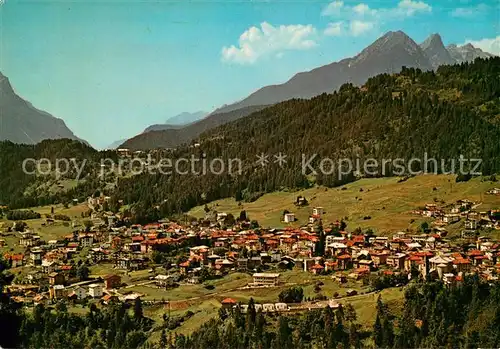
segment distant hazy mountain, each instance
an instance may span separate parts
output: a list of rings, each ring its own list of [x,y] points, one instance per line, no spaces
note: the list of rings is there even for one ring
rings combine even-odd
[[[199,111],[191,113],[189,112],[184,112],[170,118],[166,119],[166,124],[177,125],[185,125],[199,120],[205,117],[208,113],[204,111]]]
[[[423,42],[420,46],[428,58],[433,68],[437,68],[441,65],[448,65],[457,63],[457,61],[452,57],[450,53],[445,47],[439,34],[433,34]]]
[[[0,140],[8,140],[15,143],[34,144],[46,139],[55,139],[66,138],[76,140],[81,140],[65,125],[64,121],[34,107],[15,93],[7,77],[0,73]]]
[[[164,130],[154,130],[140,134],[124,142],[119,148],[138,149],[172,148],[184,143],[187,143],[196,138],[204,132],[221,125],[238,119],[257,111],[262,110],[266,106],[252,106],[225,113],[217,114],[213,114],[203,119],[180,128],[172,128]]]
[[[126,141],[126,139],[122,139],[120,140],[115,141],[111,144],[109,145],[104,149],[111,149],[109,150],[117,149],[120,145]]]
[[[462,63],[468,61],[472,61],[478,58],[487,58],[494,57],[494,55],[490,53],[482,51],[480,48],[475,48],[471,43],[462,46],[458,46],[454,44],[447,45],[447,50],[449,51],[452,58],[458,63]]]
[[[445,47],[439,34],[433,34],[429,38],[419,45],[402,31],[390,32],[382,36],[354,57],[345,59],[305,72],[298,73],[285,83],[263,87],[242,100],[233,104],[223,106],[212,113],[209,117],[185,127],[175,130],[148,132],[137,136],[127,142],[122,146],[139,149],[161,147],[172,147],[196,138],[200,133],[223,123],[225,119],[233,120],[246,116],[253,106],[273,105],[279,102],[295,98],[310,98],[325,93],[330,93],[336,90],[345,83],[352,83],[356,85],[363,85],[369,78],[382,73],[398,73],[403,66],[418,68],[422,70],[430,70],[444,64],[453,64],[473,60],[478,57],[487,58],[493,56],[478,49],[469,44],[459,47],[452,45]]]
[[[146,128],[143,132],[144,133],[151,131],[157,131],[171,129],[177,129],[181,127],[192,123],[202,119],[209,114],[203,111],[199,111],[193,113],[185,112],[181,113],[166,120],[165,124],[155,124],[150,126]]]

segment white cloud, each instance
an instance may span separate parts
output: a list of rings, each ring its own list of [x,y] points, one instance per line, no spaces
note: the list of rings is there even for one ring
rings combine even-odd
[[[339,22],[329,23],[324,31],[324,35],[329,36],[339,36],[343,34],[344,30],[344,22],[340,21]]]
[[[377,10],[373,9],[369,9],[371,8],[367,5],[363,3],[361,3],[357,5],[353,7],[352,6],[352,11],[357,14],[362,15],[370,15],[374,16],[377,14]]]
[[[495,38],[486,38],[479,40],[473,41],[475,40],[467,40],[461,45],[464,45],[468,43],[472,44],[474,47],[479,48],[484,51],[495,55],[500,56],[500,35]]]
[[[432,7],[422,1],[403,0],[398,4],[398,8],[406,10],[407,15],[410,16],[418,12],[430,12],[432,11]]]
[[[291,50],[305,50],[313,48],[317,45],[316,39],[317,30],[311,25],[283,25],[276,27],[266,22],[262,22],[260,28],[253,26],[246,30],[239,38],[238,46],[233,45],[222,48],[222,60],[226,62],[232,62],[240,64],[250,64],[254,63],[261,58],[273,55],[278,58],[284,51]]]
[[[338,1],[336,0],[327,5],[323,10],[321,14],[324,16],[329,16],[339,14],[344,5],[344,2],[342,1]]]
[[[355,20],[350,22],[350,33],[354,36],[358,36],[370,31],[374,28],[375,24],[372,22],[368,22],[357,20]]]
[[[451,14],[453,17],[466,18],[477,16],[482,14],[489,10],[489,6],[488,6],[484,4],[479,4],[479,5],[472,7],[467,7],[457,8],[452,11]]]
[[[345,5],[344,2],[336,0],[332,2],[325,7],[322,12],[322,16],[328,16],[346,22],[350,35],[358,36],[368,32],[377,27],[382,23],[389,21],[400,20],[419,14],[429,13],[432,12],[432,7],[428,4],[422,1],[416,0],[402,0],[394,7],[370,8],[368,4],[364,3],[359,3],[353,6]],[[324,35],[339,35],[339,27],[331,27],[332,24],[330,24],[324,31]]]
[[[360,3],[354,6],[346,6],[343,1],[336,0],[327,5],[323,10],[321,14],[325,16],[339,17],[340,15],[344,19],[352,19],[352,17],[367,16],[377,17],[381,19],[386,17],[393,18],[404,16],[412,16],[418,13],[427,13],[432,12],[432,7],[428,4],[422,1],[415,0],[401,0],[396,7],[385,8],[385,7],[374,9],[370,8],[366,3]]]

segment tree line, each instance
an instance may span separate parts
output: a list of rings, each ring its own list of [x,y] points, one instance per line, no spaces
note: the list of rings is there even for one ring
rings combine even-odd
[[[187,211],[193,207],[223,198],[233,197],[238,201],[253,201],[265,193],[287,189],[307,188],[314,185],[336,186],[356,180],[356,173],[352,172],[342,175],[317,171],[321,159],[327,157],[335,163],[344,158],[362,162],[367,159],[423,158],[424,153],[435,159],[444,159],[444,168],[429,161],[428,171],[448,172],[459,168],[458,160],[461,155],[468,159],[483,159],[479,170],[484,174],[500,173],[500,123],[497,116],[500,112],[500,57],[486,59],[478,59],[472,63],[441,67],[436,71],[423,71],[412,68],[403,68],[400,74],[382,74],[369,79],[363,87],[346,84],[336,91],[309,99],[293,99],[260,110],[247,117],[220,126],[203,133],[194,143],[154,154],[153,161],[165,155],[174,161],[180,158],[215,159],[242,159],[241,174],[228,173],[199,175],[191,172],[190,164],[182,164],[179,169],[188,174],[173,173],[169,175],[145,173],[130,177],[122,177],[104,180],[98,176],[100,158],[116,155],[96,151],[78,142],[66,140],[45,141],[33,147],[0,141],[0,203],[16,208],[70,201],[74,198],[82,200],[98,190],[112,197],[109,208],[116,211],[122,203],[129,206],[131,220],[136,223],[144,223]],[[42,156],[53,158],[59,156],[91,159],[88,174],[73,189],[52,194],[42,185],[47,178],[27,176],[20,171],[23,158]],[[263,153],[271,156],[281,153],[286,154],[286,164],[280,167],[272,162],[264,167],[256,163],[257,156]],[[389,176],[395,168],[394,164],[388,164],[368,176]],[[302,154],[316,155],[304,172]],[[424,163],[414,162],[411,169],[415,171],[423,170]],[[463,170],[471,172],[473,164],[467,163]]]

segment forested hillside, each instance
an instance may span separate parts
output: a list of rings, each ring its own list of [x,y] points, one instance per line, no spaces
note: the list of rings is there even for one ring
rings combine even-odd
[[[279,316],[277,320],[256,311],[250,303],[248,313],[243,316],[237,309],[227,315],[222,312],[220,318],[209,321],[189,337],[179,336],[172,340],[171,347],[178,349],[191,348],[298,348],[364,348],[368,347],[383,348],[478,348],[485,347],[492,348],[500,346],[500,333],[498,329],[500,325],[500,286],[497,282],[490,286],[475,276],[465,278],[461,284],[448,286],[440,282],[412,283],[406,288],[404,310],[402,315],[391,314],[386,304],[379,298],[377,302],[377,315],[371,331],[362,331],[356,321],[356,315],[348,306],[341,310],[334,312],[329,308],[309,312],[303,315],[289,316]]]
[[[92,194],[94,190],[102,185],[98,179],[100,164],[100,158],[109,158],[116,159],[116,154],[112,152],[98,152],[89,146],[80,142],[66,139],[46,140],[34,145],[15,144],[8,141],[0,142],[0,204],[7,205],[11,208],[25,207],[43,205],[58,202],[68,202],[75,198],[82,200]],[[41,163],[39,169],[47,175],[35,174],[29,174],[37,171],[38,166],[32,161],[28,161],[25,166],[26,172],[22,169],[24,159],[49,159],[53,168],[57,159],[67,159],[71,164],[67,172],[61,163],[61,171],[66,173],[60,175],[57,181],[55,168],[50,171],[48,162]],[[74,164],[80,168],[84,165],[81,177],[73,189],[59,193],[55,193],[48,190],[46,183],[51,182],[77,180],[77,169]]]
[[[309,100],[296,99],[281,103],[210,131],[200,137],[198,148],[180,148],[173,154],[175,158],[206,155],[207,160],[218,157],[241,159],[243,164],[242,175],[221,174],[193,175],[141,175],[131,179],[120,180],[116,195],[127,203],[137,203],[135,209],[139,217],[151,219],[188,209],[194,205],[225,197],[233,196],[240,200],[250,200],[262,193],[288,188],[307,187],[313,183],[331,186],[355,179],[353,174],[340,178],[336,175],[303,175],[301,166],[302,154],[319,155],[311,164],[316,168],[321,157],[363,159],[370,157],[385,159],[423,157],[424,152],[435,159],[457,159],[454,167],[458,167],[458,156],[483,159],[481,171],[485,174],[500,172],[500,57],[487,60],[477,60],[472,64],[440,67],[436,72],[405,69],[399,74],[391,75],[385,74],[371,78],[363,88],[346,85],[333,94],[324,94]],[[257,156],[262,153],[271,155],[271,165],[264,167],[255,163]],[[287,154],[287,163],[282,168],[272,162],[272,154]],[[445,170],[450,171],[451,162],[446,162]],[[413,170],[419,169],[419,163],[413,163]],[[155,205],[161,205],[159,210],[151,209]]]
[[[135,150],[140,149],[174,148],[185,143],[189,143],[201,135],[204,132],[226,123],[242,118],[254,112],[265,108],[265,106],[251,106],[229,112],[213,114],[202,119],[184,126],[178,125],[154,125],[148,128],[142,133],[124,142],[118,147],[131,149]]]
[[[1,162],[0,203],[16,208],[79,199],[105,188],[115,201],[122,199],[125,204],[131,205],[137,221],[153,221],[213,200],[228,197],[250,201],[264,193],[289,188],[304,188],[317,184],[332,186],[355,180],[356,176],[352,173],[339,177],[336,171],[328,175],[302,171],[303,154],[308,157],[318,154],[310,164],[316,170],[321,158],[363,160],[368,158],[387,159],[418,157],[422,159],[425,152],[434,159],[455,159],[454,168],[458,169],[458,157],[483,159],[481,170],[483,174],[500,173],[500,57],[460,65],[440,67],[436,72],[405,68],[400,74],[383,74],[372,78],[361,88],[346,83],[334,94],[323,94],[310,100],[296,99],[280,103],[256,112],[249,116],[221,126],[202,134],[198,140],[199,146],[185,146],[156,156],[156,161],[161,156],[175,160],[181,158],[215,159],[220,157],[227,165],[230,159],[241,159],[241,173],[229,173],[228,168],[221,174],[198,174],[200,163],[193,173],[189,163],[184,163],[179,170],[188,170],[183,174],[146,173],[118,178],[117,186],[99,180],[100,158],[117,156],[112,152],[98,152],[80,143],[66,140],[43,142],[35,146],[15,145],[9,142],[0,142]],[[41,185],[48,177],[27,175],[22,172],[22,162],[26,157],[69,158],[88,159],[84,175],[71,190],[55,194],[48,192]],[[272,156],[281,153],[286,154],[286,162],[280,168]],[[257,157],[263,153],[269,156],[268,167],[256,163]],[[383,173],[381,168],[370,176],[392,175],[390,165]],[[447,160],[441,171],[450,171],[453,164]],[[412,170],[422,169],[422,163],[412,163]],[[66,179],[75,179],[75,173],[70,172]]]

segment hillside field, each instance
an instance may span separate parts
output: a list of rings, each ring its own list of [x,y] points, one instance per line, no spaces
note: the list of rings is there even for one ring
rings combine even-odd
[[[207,283],[216,286],[214,290],[210,291],[206,290],[203,285],[182,285],[176,289],[167,291],[157,290],[153,293],[151,288],[146,286],[128,288],[127,291],[150,293],[143,300],[159,299],[163,298],[171,301],[170,306],[166,305],[146,306],[145,314],[155,320],[157,325],[161,325],[163,313],[167,313],[171,316],[183,316],[188,310],[195,314],[188,319],[172,332],[190,334],[211,318],[218,316],[218,311],[221,306],[221,301],[228,297],[232,298],[245,304],[252,298],[258,303],[272,303],[277,302],[279,293],[290,286],[294,285],[303,287],[305,297],[311,298],[319,294],[323,294],[331,298],[336,291],[339,295],[338,302],[344,305],[352,304],[357,314],[359,324],[366,329],[371,328],[375,320],[376,312],[376,301],[379,293],[369,292],[369,288],[363,285],[361,281],[350,281],[345,284],[340,284],[328,276],[317,276],[303,271],[294,270],[281,273],[282,284],[277,287],[257,289],[235,289],[246,285],[252,279],[249,275],[242,273],[231,274],[219,280],[211,281]],[[400,312],[403,301],[404,288],[390,288],[380,291],[383,300],[395,314]],[[347,289],[355,289],[360,293],[356,296],[346,297]],[[314,292],[314,285],[321,280],[323,284],[319,293]],[[151,336],[153,341],[159,339],[160,331],[154,331]]]
[[[318,206],[324,208],[323,224],[347,218],[346,222],[350,231],[358,227],[365,229],[370,228],[380,234],[400,231],[408,229],[416,229],[424,219],[411,213],[411,211],[428,203],[438,202],[441,206],[452,203],[460,199],[467,199],[482,203],[477,209],[482,211],[490,209],[500,208],[500,196],[486,195],[487,190],[500,186],[500,182],[492,182],[481,177],[474,178],[467,182],[456,183],[454,175],[419,175],[400,183],[398,178],[386,178],[362,179],[344,186],[335,188],[316,187],[298,191],[283,191],[266,194],[255,201],[250,203],[243,202],[239,203],[232,198],[217,200],[207,205],[218,212],[232,213],[237,218],[241,210],[245,210],[250,219],[256,219],[262,227],[278,227],[293,226],[297,227],[307,223],[313,208]],[[293,223],[287,223],[281,222],[282,214],[285,209],[295,214],[297,221]],[[189,215],[200,218],[205,216],[204,206],[198,206],[189,211]],[[298,196],[304,196],[309,202],[308,206],[298,208],[294,204]]]
[[[31,208],[30,209],[41,214],[41,218],[37,219],[24,220],[28,225],[28,229],[33,231],[40,236],[43,240],[48,241],[54,239],[60,239],[65,235],[72,233],[75,230],[84,228],[81,224],[84,219],[81,216],[82,213],[87,211],[89,207],[84,203],[83,203],[65,208],[61,204],[49,206],[43,206]],[[18,245],[19,239],[19,235],[14,232],[9,233],[4,232],[8,226],[10,226],[15,222],[5,219],[0,219],[0,238],[5,240],[7,246],[0,248],[0,252],[21,252],[25,249]],[[54,214],[59,214],[68,216],[70,219],[78,225],[74,229],[70,222],[56,221],[48,226],[46,223],[46,215],[50,215],[51,211],[51,207],[54,207]]]

